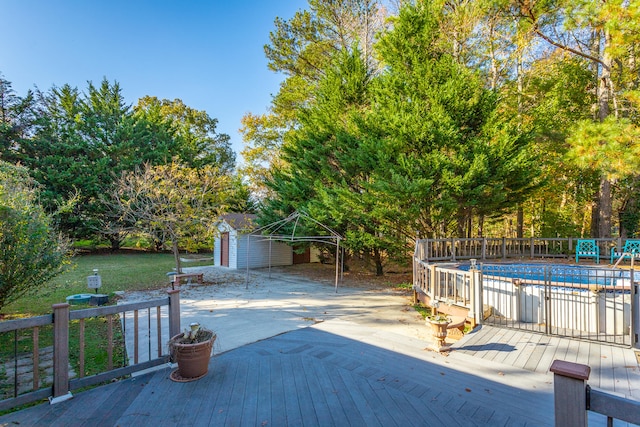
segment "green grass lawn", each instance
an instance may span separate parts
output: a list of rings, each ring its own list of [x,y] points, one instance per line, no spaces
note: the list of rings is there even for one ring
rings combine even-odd
[[[102,287],[97,291],[102,294],[112,295],[116,291],[160,289],[169,287],[169,280],[165,273],[172,271],[175,266],[173,255],[164,253],[139,253],[100,254],[82,255],[73,258],[73,264],[66,272],[54,279],[51,283],[42,285],[34,295],[27,296],[3,308],[1,313],[11,318],[20,317],[26,317],[50,313],[52,304],[66,302],[66,297],[76,294],[96,292],[87,287],[87,276],[94,274],[92,269],[97,269],[102,281]],[[183,263],[183,267],[189,267],[203,265],[210,265],[212,261]],[[74,305],[70,309],[87,308],[83,305]]]

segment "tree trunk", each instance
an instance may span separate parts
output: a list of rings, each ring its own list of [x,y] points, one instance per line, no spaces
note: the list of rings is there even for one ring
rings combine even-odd
[[[590,237],[598,237],[599,230],[600,216],[599,212],[600,210],[600,202],[601,198],[598,190],[598,192],[593,199],[591,214],[591,218]]]
[[[524,234],[524,213],[523,208],[521,204],[519,204],[517,210],[517,228],[516,230],[517,238],[523,238]]]
[[[178,274],[182,274],[180,257],[178,245],[177,238],[173,238],[175,239],[172,239],[172,249],[176,265],[176,271]]]
[[[610,43],[610,38],[609,34],[605,32],[603,36],[604,40],[604,46],[602,52],[602,66],[598,68],[601,71],[598,88],[598,118],[602,123],[611,113],[609,103],[609,97],[611,85],[611,74],[610,70],[612,63],[611,57],[607,53],[607,48]],[[597,233],[596,237],[606,238],[611,236],[612,205],[611,182],[603,175],[600,180],[600,185],[598,195],[598,207],[597,212],[598,216]],[[601,144],[606,144],[608,141],[601,141]]]
[[[121,244],[122,240],[121,240],[119,235],[110,235],[109,234],[108,239],[110,243],[111,249],[112,252],[117,251],[121,248]]]
[[[624,239],[637,236],[640,217],[640,200],[636,196],[636,191],[633,191],[624,202],[618,212],[619,232],[619,236]]]
[[[374,249],[374,259],[376,270],[376,276],[383,276],[384,274],[383,268],[382,257],[380,252],[378,249]]]
[[[611,181],[602,176],[600,183],[598,206],[598,222],[597,226],[598,234],[596,237],[606,238],[611,237],[612,200],[611,189]]]
[[[457,211],[456,232],[457,237],[464,237],[465,235],[466,216],[465,213],[464,208],[460,207],[459,207]]]
[[[479,214],[478,217],[477,221],[478,223],[478,228],[477,237],[483,237],[484,218],[484,214]]]

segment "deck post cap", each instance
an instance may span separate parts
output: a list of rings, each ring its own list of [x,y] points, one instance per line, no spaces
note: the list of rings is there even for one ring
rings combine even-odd
[[[584,380],[588,380],[589,378],[591,368],[587,365],[570,362],[556,359],[553,362],[549,370],[555,374],[556,374],[571,378]]]

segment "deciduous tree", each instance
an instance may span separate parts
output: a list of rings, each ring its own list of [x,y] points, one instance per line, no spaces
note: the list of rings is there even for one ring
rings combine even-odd
[[[114,205],[114,211],[119,212],[122,222],[128,224],[132,224],[132,229],[149,234],[163,243],[170,242],[176,263],[176,271],[181,272],[179,249],[181,243],[186,244],[188,239],[204,241],[214,233],[213,224],[225,207],[226,194],[229,190],[230,177],[214,166],[208,165],[198,168],[189,168],[176,159],[172,163],[165,165],[155,165],[147,164],[135,171],[125,172],[117,179],[111,201]]]

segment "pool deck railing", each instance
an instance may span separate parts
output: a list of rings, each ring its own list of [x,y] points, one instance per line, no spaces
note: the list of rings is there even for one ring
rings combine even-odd
[[[415,300],[453,316],[464,316],[473,326],[485,323],[534,331],[543,333],[633,347],[637,346],[640,333],[638,287],[637,280],[630,281],[630,277],[637,277],[633,268],[626,270],[580,266],[574,269],[564,265],[557,267],[565,269],[559,276],[551,265],[538,263],[534,266],[513,264],[500,265],[500,269],[513,268],[512,272],[492,270],[481,262],[466,271],[451,263],[430,263],[414,258],[414,277],[413,284]]]
[[[568,237],[564,238],[549,238],[541,237],[519,238],[436,238],[416,239],[414,258],[431,262],[436,261],[452,261],[474,259],[482,260],[518,258],[564,258],[568,259],[574,256],[577,243],[581,238]],[[620,238],[597,238],[589,240],[595,240],[604,259],[614,248],[614,252],[621,252],[627,240]]]

